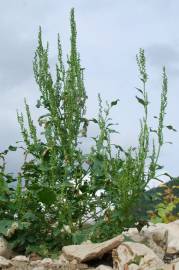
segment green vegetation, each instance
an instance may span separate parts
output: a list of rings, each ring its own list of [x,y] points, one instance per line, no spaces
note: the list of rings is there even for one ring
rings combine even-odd
[[[158,188],[153,188],[146,192],[145,196],[146,197],[142,199],[142,204],[146,206],[142,208],[141,217],[148,216],[153,223],[163,222],[166,223],[171,222],[179,218],[179,178],[172,178],[171,181],[167,182],[166,184],[162,184],[157,187]]]
[[[42,31],[39,29],[38,42],[33,64],[35,79],[39,87],[40,95],[36,107],[43,109],[44,113],[38,120],[39,128],[34,125],[29,106],[25,100],[26,115],[17,112],[18,121],[23,139],[23,145],[11,146],[0,155],[2,162],[0,169],[0,232],[12,245],[14,249],[25,253],[36,252],[44,256],[57,252],[64,245],[72,243],[80,243],[85,240],[100,241],[115,236],[125,229],[135,225],[139,220],[139,214],[135,210],[139,203],[141,198],[145,194],[145,190],[151,179],[158,178],[158,170],[162,169],[158,162],[161,150],[164,143],[163,133],[167,102],[167,74],[163,67],[160,110],[158,118],[158,129],[152,129],[148,124],[148,109],[149,103],[147,89],[148,76],[146,69],[146,61],[143,49],[140,49],[137,59],[137,63],[139,71],[140,86],[136,89],[140,95],[135,97],[144,110],[144,115],[140,122],[140,130],[137,147],[130,147],[125,150],[119,145],[111,143],[111,134],[116,131],[110,117],[110,112],[118,103],[118,99],[109,103],[104,106],[100,95],[98,96],[99,104],[98,118],[88,119],[86,115],[86,101],[87,97],[84,85],[83,74],[84,70],[80,64],[80,58],[77,48],[77,34],[73,8],[70,19],[71,25],[70,52],[67,58],[68,63],[64,64],[60,40],[58,35],[58,57],[56,67],[56,77],[52,78],[48,58],[48,43],[45,48],[42,41]],[[25,157],[23,165],[16,180],[5,172],[5,156],[10,151],[15,151],[19,148],[23,148]],[[90,124],[97,125],[99,131],[96,137],[90,138],[94,142],[88,154],[84,153],[81,144],[88,136],[88,128]],[[171,125],[166,128],[173,129]],[[16,186],[11,184],[16,181]]]

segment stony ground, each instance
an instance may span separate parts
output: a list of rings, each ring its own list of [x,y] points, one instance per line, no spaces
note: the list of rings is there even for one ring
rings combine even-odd
[[[8,249],[8,244],[4,239],[0,238],[0,269],[4,269],[13,270],[17,269],[30,270],[60,269],[65,270],[84,270],[82,269],[90,270],[94,269],[99,270],[173,270],[179,270],[179,220],[166,224],[151,224],[149,227],[145,226],[139,234],[136,228],[132,228],[120,235],[110,240],[100,243],[91,243],[90,241],[77,245],[66,246],[62,248],[61,254],[58,259],[54,260],[47,258],[41,259],[37,254],[32,254],[28,257],[19,255],[20,256],[12,256],[12,252]]]

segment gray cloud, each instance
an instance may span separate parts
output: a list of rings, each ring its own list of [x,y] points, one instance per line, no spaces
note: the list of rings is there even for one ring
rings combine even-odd
[[[170,44],[153,44],[153,45],[147,48],[147,51],[149,62],[151,65],[152,66],[161,69],[161,67],[165,65],[167,68],[168,72],[169,72],[174,76],[179,76],[179,50],[175,47]]]

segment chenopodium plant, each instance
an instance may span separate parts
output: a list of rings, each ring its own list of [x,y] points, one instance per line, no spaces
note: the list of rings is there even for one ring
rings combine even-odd
[[[88,167],[86,170],[86,156],[82,154],[80,147],[80,138],[86,135],[86,131],[88,123],[87,119],[84,117],[86,109],[85,103],[87,98],[83,80],[83,69],[80,64],[80,57],[77,51],[76,42],[77,35],[73,8],[71,14],[71,44],[70,53],[67,60],[67,68],[63,65],[61,43],[58,35],[58,62],[56,65],[56,77],[55,82],[52,77],[48,61],[48,43],[45,49],[42,42],[42,33],[40,28],[38,39],[38,45],[35,55],[33,66],[35,78],[40,90],[41,94],[36,106],[44,109],[44,115],[40,116],[38,121],[42,131],[39,137],[31,115],[29,106],[25,100],[25,105],[28,127],[26,129],[24,117],[22,113],[17,115],[26,148],[25,153],[26,158],[22,168],[21,176],[22,186],[24,181],[24,190],[20,190],[21,205],[19,206],[18,215],[19,220],[27,223],[28,231],[25,227],[23,238],[28,251],[36,249],[36,243],[41,244],[45,252],[48,247],[44,247],[44,241],[52,249],[59,248],[66,243],[71,243],[73,232],[82,226],[84,216],[88,214],[88,185],[84,178],[88,172]],[[19,231],[19,236],[23,234]]]
[[[42,33],[40,28],[38,39],[38,46],[36,51],[33,65],[35,78],[41,94],[36,106],[44,110],[44,114],[38,118],[38,122],[42,131],[39,136],[31,115],[29,106],[25,100],[26,117],[28,126],[26,126],[23,114],[17,114],[25,146],[20,146],[24,148],[25,160],[21,171],[18,176],[18,183],[15,191],[16,217],[18,224],[18,229],[11,239],[14,247],[30,252],[34,251],[46,256],[50,250],[58,250],[62,246],[73,242],[78,243],[90,238],[94,241],[104,240],[135,224],[138,219],[137,213],[133,212],[151,179],[157,178],[156,171],[160,168],[158,160],[163,141],[164,118],[167,102],[167,75],[163,68],[163,81],[158,130],[151,130],[148,125],[148,98],[146,89],[147,77],[144,51],[141,48],[137,59],[142,87],[138,90],[142,97],[136,97],[138,101],[144,108],[144,116],[141,122],[141,128],[139,136],[139,144],[137,148],[130,148],[125,151],[120,145],[112,145],[111,140],[111,133],[116,132],[109,116],[113,106],[117,105],[118,100],[106,104],[106,108],[103,108],[101,97],[99,95],[99,112],[97,118],[89,119],[85,117],[87,98],[83,78],[83,69],[80,64],[80,58],[77,51],[76,40],[77,35],[73,8],[71,14],[71,46],[66,67],[63,63],[60,39],[58,36],[58,61],[56,67],[56,76],[53,80],[50,70],[48,56],[48,45],[44,47],[42,41]],[[90,122],[96,123],[99,128],[99,135],[93,139],[95,144],[87,155],[83,153],[81,145],[81,138],[87,136],[87,129]],[[157,135],[157,146],[153,139],[152,154],[149,150],[149,134],[154,131]]]
[[[164,117],[166,113],[167,99],[167,77],[165,69],[163,67],[162,86],[161,99],[159,117],[154,116],[158,119],[158,129],[152,129],[148,124],[148,106],[149,104],[147,91],[146,89],[148,77],[146,70],[146,61],[143,49],[140,49],[137,59],[137,63],[139,68],[140,79],[142,83],[142,87],[137,89],[141,96],[136,96],[137,101],[144,107],[144,116],[140,121],[140,125],[139,144],[137,148],[131,147],[125,151],[120,145],[113,145],[110,138],[111,134],[116,131],[110,128],[113,125],[110,120],[109,113],[112,106],[117,104],[118,100],[107,105],[106,110],[102,108],[101,98],[99,96],[100,106],[99,115],[96,121],[100,129],[99,136],[95,137],[96,146],[92,148],[90,156],[91,162],[90,177],[93,190],[93,198],[96,194],[99,202],[97,209],[96,220],[97,221],[93,228],[92,235],[92,240],[106,239],[119,233],[125,229],[136,225],[139,231],[148,219],[147,214],[141,217],[141,200],[143,196],[147,196],[145,192],[147,186],[152,179],[160,180],[157,171],[163,167],[158,164],[161,149],[164,143],[163,139]],[[150,135],[154,132],[157,136],[157,139]],[[150,142],[152,139],[152,151],[150,148]],[[166,128],[173,129],[171,125]]]

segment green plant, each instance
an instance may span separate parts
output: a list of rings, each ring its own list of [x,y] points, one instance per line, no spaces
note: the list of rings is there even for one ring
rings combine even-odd
[[[102,190],[100,196],[98,196],[100,203],[101,215],[98,214],[94,228],[94,232],[92,238],[95,240],[105,239],[113,236],[121,232],[126,228],[136,225],[139,227],[145,224],[148,218],[147,215],[141,217],[141,212],[137,208],[142,208],[140,205],[141,198],[146,195],[145,190],[151,179],[158,179],[157,171],[162,168],[158,163],[158,161],[161,149],[164,143],[163,140],[164,116],[166,112],[167,98],[167,77],[164,67],[163,70],[161,101],[160,110],[158,120],[158,129],[154,130],[148,126],[148,107],[149,103],[146,88],[148,77],[146,70],[146,61],[144,52],[141,48],[137,57],[137,62],[139,69],[140,79],[142,83],[142,87],[137,89],[141,96],[141,97],[136,96],[137,101],[144,107],[144,116],[140,123],[139,144],[137,148],[131,147],[126,151],[119,145],[112,145],[110,138],[110,134],[116,130],[111,129],[112,124],[109,117],[109,112],[112,106],[117,104],[117,101],[113,102],[109,106],[108,102],[103,116],[102,102],[99,96],[99,116],[95,123],[98,123],[100,130],[99,136],[95,138],[96,148],[93,147],[90,158],[93,162],[90,173],[92,184],[96,186],[95,192]],[[117,149],[116,156],[112,155],[112,146]],[[154,137],[150,138],[153,132],[158,136],[156,141]],[[150,151],[150,141],[152,141],[152,151]]]
[[[160,199],[162,201],[161,202],[157,204],[154,211],[148,211],[148,214],[151,220],[151,222],[156,223],[160,223],[158,222],[164,223],[168,223],[177,220],[179,216],[178,212],[174,214],[174,210],[179,206],[179,198],[175,195],[174,190],[179,188],[179,186],[174,185],[172,186],[171,187],[164,184],[163,183],[160,187],[164,190],[163,191],[162,193],[158,192],[156,198],[155,197],[156,200]]]
[[[48,43],[45,49],[42,42],[41,28],[38,37],[38,46],[35,55],[33,67],[36,81],[39,87],[41,94],[40,98],[37,103],[37,108],[43,107],[45,110],[45,114],[39,117],[39,124],[43,130],[41,138],[37,136],[36,128],[31,117],[29,106],[25,100],[25,105],[28,124],[28,129],[25,127],[23,115],[18,113],[18,119],[26,147],[25,155],[34,157],[29,161],[25,160],[21,175],[25,182],[25,191],[22,195],[21,207],[19,210],[19,215],[21,220],[29,222],[29,228],[30,236],[29,245],[35,245],[37,239],[43,243],[45,236],[52,248],[59,248],[59,243],[71,242],[72,233],[81,227],[83,217],[88,213],[88,206],[86,203],[88,196],[87,192],[81,193],[88,187],[84,179],[88,171],[84,167],[86,160],[79,147],[79,140],[84,134],[87,121],[84,117],[85,109],[86,94],[83,81],[83,69],[80,65],[80,58],[76,46],[76,26],[74,18],[74,11],[72,8],[71,15],[71,45],[70,54],[67,60],[67,68],[65,69],[62,58],[62,53],[59,35],[58,38],[58,62],[56,66],[56,78],[54,83],[53,81],[48,62]],[[37,237],[31,238],[35,231]],[[42,220],[40,229],[38,220]],[[26,235],[26,243],[29,238]]]
[[[61,44],[58,35],[58,61],[56,65],[56,74],[55,78],[51,75],[48,57],[49,46],[44,47],[42,40],[42,32],[40,27],[38,38],[38,44],[35,54],[33,65],[35,79],[39,87],[40,95],[36,107],[41,108],[45,113],[38,118],[38,130],[32,119],[29,106],[25,100],[26,119],[22,113],[16,113],[23,138],[23,145],[19,146],[24,150],[25,161],[17,177],[17,184],[11,191],[7,199],[11,210],[7,220],[2,211],[2,221],[0,225],[0,233],[7,237],[15,249],[25,253],[37,252],[44,256],[59,250],[64,245],[72,243],[80,243],[85,240],[90,239],[94,241],[99,241],[107,239],[134,225],[139,219],[139,215],[135,210],[141,198],[145,193],[145,189],[152,178],[158,179],[157,171],[162,168],[158,163],[161,148],[164,144],[163,139],[164,118],[167,102],[167,77],[164,67],[160,110],[158,121],[158,128],[154,130],[148,126],[148,95],[146,90],[148,78],[144,50],[140,49],[137,60],[142,87],[137,89],[141,96],[136,96],[137,101],[144,107],[144,116],[140,121],[139,143],[137,147],[130,147],[125,151],[120,145],[111,143],[111,134],[116,132],[110,117],[110,111],[118,104],[118,99],[109,103],[104,107],[100,95],[98,96],[99,104],[99,110],[97,118],[90,119],[86,118],[86,93],[84,85],[83,69],[80,64],[80,58],[77,48],[76,41],[77,35],[74,14],[74,9],[71,9],[71,41],[70,52],[65,66],[63,62]],[[88,153],[84,154],[82,143],[87,138],[88,124],[97,124],[99,131],[98,135],[92,138],[94,144]],[[4,164],[1,168],[2,187],[7,187],[7,176],[4,172]],[[156,132],[157,140],[150,136]],[[152,151],[150,151],[150,142],[152,138]],[[0,156],[4,159],[5,152]],[[168,129],[174,129],[169,124]],[[17,150],[11,146],[11,151]],[[5,190],[1,191],[5,194]]]
[[[14,200],[14,191],[13,184],[16,180],[16,178],[14,178],[12,174],[6,172],[6,159],[5,161],[6,156],[9,152],[10,151],[16,151],[16,147],[10,145],[7,149],[2,152],[0,152],[0,219],[2,222],[0,222],[0,228],[3,223],[3,221],[1,220],[6,220],[8,224],[10,224],[12,220],[11,220],[16,211],[16,208],[14,204],[13,206]]]

